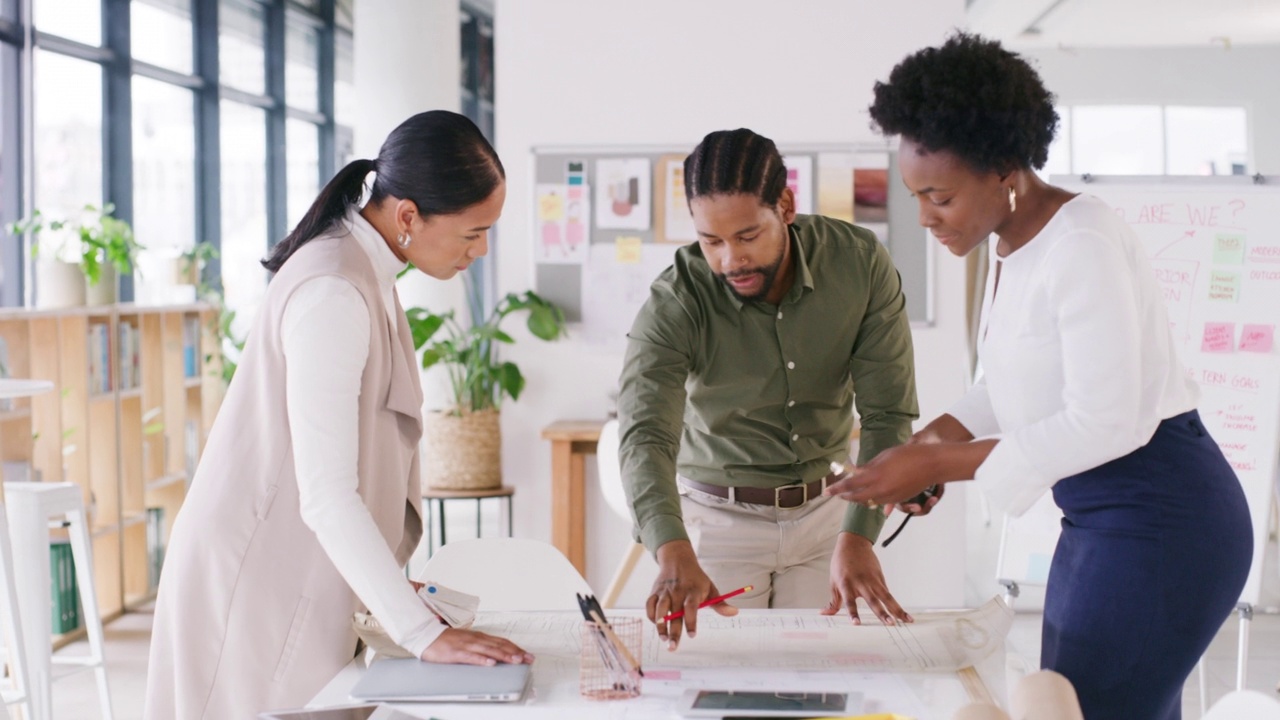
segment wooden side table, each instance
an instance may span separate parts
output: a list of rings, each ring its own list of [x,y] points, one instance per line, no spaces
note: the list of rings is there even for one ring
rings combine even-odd
[[[569,560],[582,575],[586,577],[585,502],[585,459],[587,455],[594,455],[605,420],[564,420],[555,422],[543,428],[541,436],[552,443],[552,542]]]
[[[433,500],[439,515],[440,541],[441,546],[447,542],[446,519],[444,504],[446,500],[476,500],[476,538],[481,537],[481,519],[482,501],[488,498],[503,498],[506,502],[507,536],[511,538],[513,529],[513,503],[514,487],[503,486],[498,488],[489,489],[465,490],[425,489],[422,496],[426,507],[429,554],[433,554],[435,547],[434,519],[435,513],[432,509]]]

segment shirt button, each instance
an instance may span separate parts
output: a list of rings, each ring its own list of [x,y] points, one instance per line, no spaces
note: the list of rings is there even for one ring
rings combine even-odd
[[[797,434],[793,434],[792,436],[792,440],[794,441],[798,441],[799,439],[799,435]]]
[[[787,364],[787,368],[790,369],[794,369],[795,367],[795,363],[793,362],[788,362]]]
[[[777,314],[777,319],[781,319],[783,318],[783,314],[780,310]]]
[[[791,400],[788,403],[788,407],[792,407],[795,406],[796,402],[797,401]]]

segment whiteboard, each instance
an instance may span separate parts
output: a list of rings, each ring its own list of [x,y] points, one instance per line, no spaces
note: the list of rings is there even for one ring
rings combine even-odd
[[[1255,553],[1240,602],[1254,605],[1259,599],[1273,494],[1277,493],[1277,462],[1280,452],[1280,348],[1273,342],[1280,320],[1280,178],[1208,177],[1094,177],[1087,180],[1075,176],[1052,179],[1059,187],[1100,197],[1130,223],[1148,252],[1168,305],[1170,324],[1182,363],[1201,389],[1200,414],[1239,478],[1250,506]],[[1043,585],[1046,552],[1050,558],[1057,541],[1060,515],[1047,496],[1024,517],[1005,520],[996,578]]]

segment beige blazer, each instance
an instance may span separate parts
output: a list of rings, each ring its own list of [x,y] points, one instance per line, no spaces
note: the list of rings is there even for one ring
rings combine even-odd
[[[144,718],[159,720],[237,720],[253,718],[263,710],[304,705],[354,656],[357,640],[350,623],[354,612],[364,609],[301,518],[285,395],[287,376],[279,328],[289,296],[304,280],[333,274],[350,280],[364,298],[370,314],[371,346],[359,397],[359,492],[396,559],[404,566],[422,535],[418,445],[422,432],[422,395],[410,332],[396,296],[397,324],[392,328],[382,303],[373,266],[355,240],[339,229],[333,236],[318,237],[297,250],[271,282],[181,511],[175,518],[156,603]]]

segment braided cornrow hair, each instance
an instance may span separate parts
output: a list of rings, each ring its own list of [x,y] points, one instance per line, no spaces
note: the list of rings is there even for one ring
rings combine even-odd
[[[786,185],[786,168],[774,142],[748,129],[741,128],[736,130],[715,131],[707,135],[684,161],[684,182],[686,199],[723,194],[744,194],[756,196],[764,206],[776,205]]]

